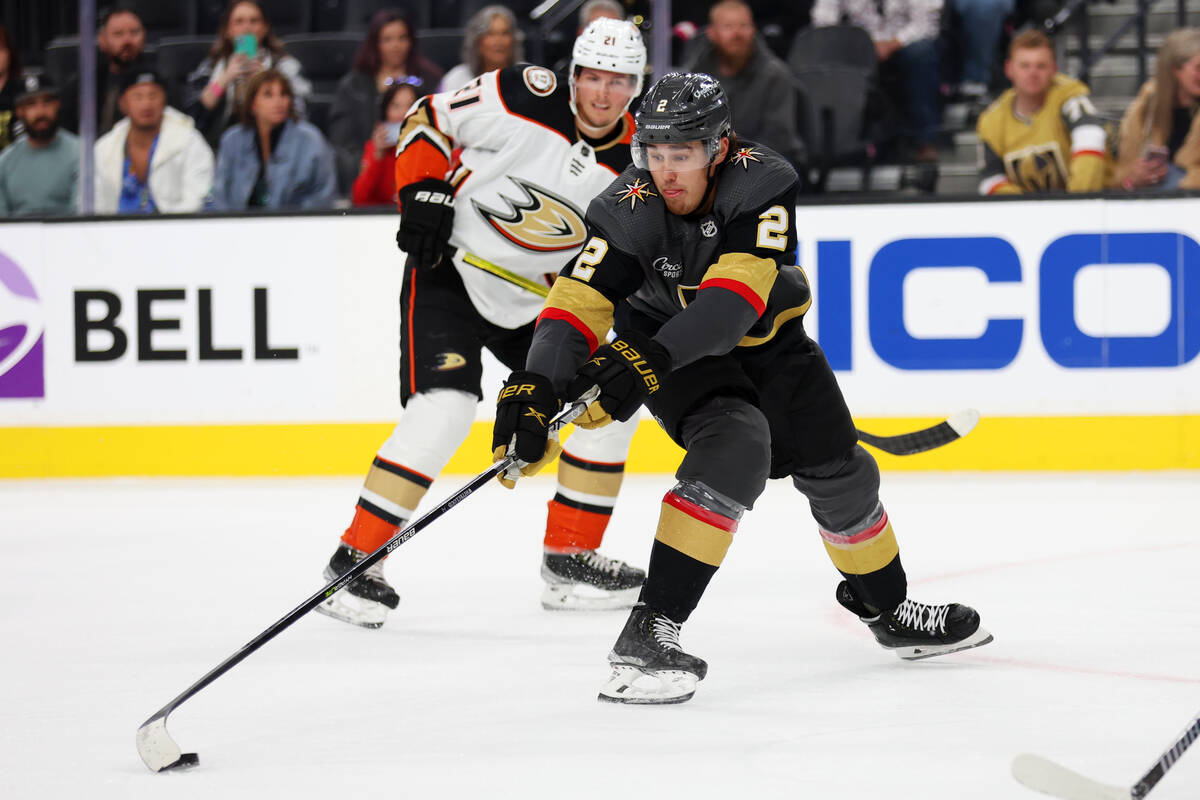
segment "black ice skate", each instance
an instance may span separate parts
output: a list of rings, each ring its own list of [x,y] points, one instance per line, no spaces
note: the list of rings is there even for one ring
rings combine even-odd
[[[353,624],[369,628],[378,628],[383,624],[388,610],[397,608],[399,601],[399,596],[383,577],[383,560],[374,564],[361,575],[316,608],[319,613]],[[367,554],[341,543],[335,552],[324,571],[325,580],[332,581],[347,571]]]
[[[645,572],[622,561],[605,557],[594,550],[585,550],[574,554],[544,553],[541,575],[546,584],[541,600],[543,607],[548,610],[603,610],[629,608],[634,605],[646,576]]]
[[[600,691],[598,699],[602,701],[632,704],[672,704],[685,702],[693,696],[697,682],[705,677],[707,670],[706,662],[683,651],[679,643],[680,625],[660,612],[639,603],[633,609],[608,659],[612,667],[612,674]]]
[[[905,660],[917,660],[950,653],[985,645],[993,640],[992,635],[980,627],[979,613],[968,606],[955,603],[943,605],[927,605],[907,599],[895,609],[883,612],[866,604],[856,596],[846,581],[842,581],[837,588],[836,597],[841,605],[859,616],[872,632],[879,644]]]

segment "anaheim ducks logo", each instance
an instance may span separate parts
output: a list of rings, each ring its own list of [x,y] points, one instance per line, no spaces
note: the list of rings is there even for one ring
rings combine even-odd
[[[460,368],[466,365],[467,362],[464,356],[455,352],[445,352],[438,354],[439,363],[433,368],[437,371],[448,371]]]
[[[761,152],[752,147],[741,147],[733,156],[731,160],[734,165],[740,164],[745,170],[749,170],[749,162],[760,162],[759,156],[763,154]]]
[[[508,176],[521,191],[524,197],[516,201],[502,194],[501,198],[507,205],[506,211],[498,211],[472,199],[472,205],[482,218],[504,237],[523,248],[540,252],[573,250],[582,245],[587,235],[582,213],[572,203],[548,190],[524,179]]]

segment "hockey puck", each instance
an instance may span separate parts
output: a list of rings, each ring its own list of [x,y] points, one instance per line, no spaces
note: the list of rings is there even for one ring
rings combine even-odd
[[[165,767],[161,771],[165,771],[179,769],[185,769],[199,765],[198,753],[183,753],[176,761]]]

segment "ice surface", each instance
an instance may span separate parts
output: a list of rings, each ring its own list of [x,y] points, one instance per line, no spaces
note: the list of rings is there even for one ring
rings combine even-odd
[[[184,773],[150,774],[135,754],[134,731],[153,712],[313,592],[356,498],[359,480],[143,480],[0,482],[0,643],[0,798],[353,798],[618,798],[1034,798],[1009,776],[1009,762],[1018,752],[1040,753],[1105,783],[1131,784],[1200,707],[1200,526],[1196,524],[1197,474],[1031,476],[906,474],[885,476],[884,495],[917,600],[975,605],[997,640],[985,649],[907,664],[876,647],[864,628],[832,600],[836,578],[800,495],[776,481],[741,525],[729,556],[683,634],[684,647],[709,661],[710,673],[689,704],[657,708],[611,706],[595,700],[624,612],[578,615],[542,612],[537,564],[550,479],[525,480],[513,494],[490,485],[398,550],[387,567],[403,603],[380,631],[367,631],[311,614],[182,706],[170,717],[170,730],[185,751],[199,751],[201,766]],[[631,476],[603,550],[644,566],[666,477]],[[1200,754],[1187,753],[1153,793],[1154,800],[1200,796]],[[452,475],[436,484],[431,500],[465,481]]]

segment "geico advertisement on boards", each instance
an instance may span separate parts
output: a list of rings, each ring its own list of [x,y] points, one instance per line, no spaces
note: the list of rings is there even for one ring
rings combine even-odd
[[[800,261],[814,283],[814,305],[806,321],[836,370],[855,414],[869,416],[944,414],[962,407],[977,407],[986,415],[1107,415],[1196,413],[1200,402],[1200,199],[1145,201],[1050,201],[799,208]]]
[[[340,219],[322,218],[152,221],[4,226],[0,240],[0,419],[6,424],[116,424],[357,420],[385,419],[398,413],[397,389],[399,258],[393,242],[374,248],[381,218]]]

